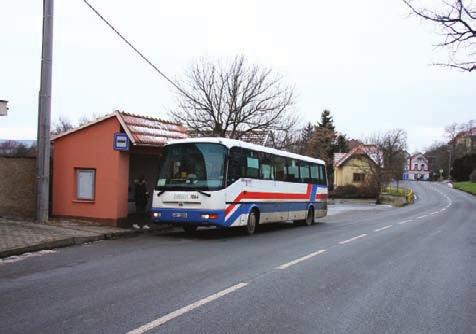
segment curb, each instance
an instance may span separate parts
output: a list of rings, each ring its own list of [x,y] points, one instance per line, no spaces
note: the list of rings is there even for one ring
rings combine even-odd
[[[137,236],[142,233],[139,231],[120,231],[122,232],[117,232],[100,234],[91,236],[69,237],[62,239],[43,242],[33,245],[21,247],[0,251],[0,258],[4,258],[12,256],[20,255],[27,252],[33,252],[47,249],[60,248],[92,242],[102,240],[111,240],[129,237]]]

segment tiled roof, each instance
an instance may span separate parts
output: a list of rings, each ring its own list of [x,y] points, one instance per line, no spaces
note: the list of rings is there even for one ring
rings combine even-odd
[[[158,118],[127,113],[119,111],[116,111],[112,113],[81,126],[52,137],[52,141],[80,130],[94,125],[112,117],[116,117],[125,131],[133,145],[142,146],[163,146],[170,140],[177,139],[188,138],[187,130],[181,124],[163,120]]]
[[[123,112],[117,112],[118,118],[132,143],[135,145],[144,146],[161,146],[165,144],[170,140],[188,138],[187,131],[182,125],[152,117],[136,115]]]
[[[381,160],[381,153],[375,145],[367,145],[361,144],[353,149],[347,153],[341,154],[343,153],[336,153],[334,156],[334,164],[337,168],[354,155],[362,154],[366,154],[369,158],[377,164]]]

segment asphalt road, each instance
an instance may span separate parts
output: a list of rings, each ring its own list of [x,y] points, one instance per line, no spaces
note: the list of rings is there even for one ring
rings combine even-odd
[[[358,210],[335,214],[310,227],[295,227],[285,224],[267,227],[251,238],[237,232],[216,230],[203,230],[190,237],[180,232],[101,242],[68,248],[15,262],[0,264],[0,333],[305,333],[475,333],[475,250],[476,198],[440,184],[418,182],[412,183],[418,198],[415,204],[402,208],[379,207],[369,210]]]

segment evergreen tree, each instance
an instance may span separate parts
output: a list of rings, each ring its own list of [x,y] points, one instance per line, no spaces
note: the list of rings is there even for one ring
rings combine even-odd
[[[334,152],[332,153],[344,153],[348,152],[349,148],[348,150],[347,140],[346,136],[342,134],[339,134],[337,137],[336,143],[334,148]]]
[[[307,122],[309,123],[302,129],[301,134],[301,138],[302,142],[306,143],[307,142],[310,140],[315,130],[315,126],[313,126],[311,122]]]
[[[335,126],[334,128],[333,119],[331,115],[330,117],[330,111],[326,109],[321,113],[321,120],[318,124],[319,127],[322,128],[326,128],[332,130],[330,131],[335,131]]]

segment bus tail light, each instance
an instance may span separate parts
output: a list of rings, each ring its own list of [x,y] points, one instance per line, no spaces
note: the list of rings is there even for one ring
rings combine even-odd
[[[218,218],[218,214],[202,214],[201,217],[203,219],[216,219]]]

